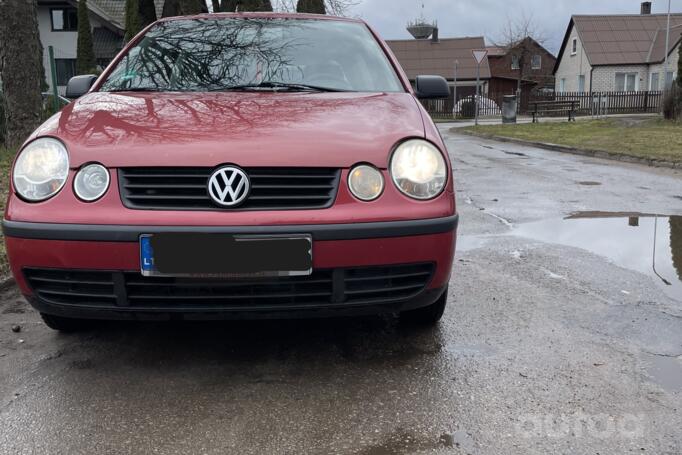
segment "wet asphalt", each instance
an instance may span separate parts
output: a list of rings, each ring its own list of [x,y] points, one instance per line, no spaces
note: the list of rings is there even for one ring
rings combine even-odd
[[[453,160],[461,219],[459,241],[446,315],[439,327],[427,329],[403,326],[390,317],[334,320],[244,322],[196,324],[105,324],[80,335],[61,335],[46,328],[13,287],[3,292],[0,307],[0,453],[97,454],[180,454],[351,453],[368,455],[434,453],[475,454],[569,454],[682,454],[682,305],[678,218],[668,216],[682,215],[682,172],[630,165],[459,136],[442,127]]]

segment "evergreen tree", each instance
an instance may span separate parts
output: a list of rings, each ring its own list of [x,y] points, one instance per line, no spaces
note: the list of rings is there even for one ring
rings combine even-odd
[[[78,23],[77,28],[77,47],[76,74],[87,74],[97,71],[96,62],[93,45],[92,31],[89,19],[87,4],[87,0],[78,0],[77,19]]]
[[[154,0],[138,0],[139,6],[139,15],[140,27],[143,28],[157,20],[157,17]]]
[[[239,11],[249,12],[268,11],[273,11],[272,6],[270,0],[242,0],[238,2]]]
[[[126,0],[125,5],[125,34],[124,38],[126,42],[130,41],[142,28],[140,16],[140,5],[138,0]]]
[[[326,9],[324,0],[298,0],[296,11],[300,13],[326,14]]]

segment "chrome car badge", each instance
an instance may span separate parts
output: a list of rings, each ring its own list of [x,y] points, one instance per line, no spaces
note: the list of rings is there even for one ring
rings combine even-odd
[[[250,187],[250,183],[248,177],[245,172],[236,167],[230,166],[226,166],[218,169],[211,175],[208,181],[208,192],[213,201],[222,206],[227,207],[231,207],[239,205],[247,198]]]

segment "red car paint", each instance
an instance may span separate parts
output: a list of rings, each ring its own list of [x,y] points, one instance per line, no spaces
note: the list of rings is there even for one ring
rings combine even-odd
[[[29,203],[22,200],[11,189],[4,220],[36,223],[139,226],[262,226],[360,223],[423,220],[450,217],[456,214],[453,179],[449,177],[445,191],[432,200],[420,201],[405,196],[393,184],[388,170],[391,153],[398,144],[409,138],[426,139],[442,151],[450,170],[448,155],[437,129],[417,99],[407,79],[386,44],[377,38],[404,86],[404,93],[291,93],[284,92],[142,93],[109,93],[96,91],[126,50],[121,52],[86,95],[71,103],[40,126],[26,142],[42,137],[53,137],[63,141],[69,153],[70,171],[68,181],[57,195],[43,202]],[[123,206],[118,188],[117,169],[121,167],[168,166],[214,166],[232,162],[242,167],[281,166],[333,167],[343,169],[337,197],[331,208],[318,210],[253,211],[202,211],[132,210]],[[370,239],[317,241],[313,244],[313,266],[317,268],[434,262],[437,269],[428,285],[429,289],[442,288],[448,284],[454,252],[456,231],[433,234]],[[27,239],[8,236],[5,240],[11,268],[23,293],[29,297],[32,293],[21,272],[24,267],[123,270],[140,270],[138,242],[119,242]],[[73,193],[73,178],[80,166],[94,160],[109,168],[112,183],[104,197],[93,203],[82,202]],[[383,194],[374,202],[362,202],[352,196],[346,184],[350,166],[363,162],[372,164],[383,172],[386,185]],[[305,15],[295,15],[320,20],[351,20]],[[210,16],[265,17],[260,14]],[[269,14],[268,17],[287,18],[293,15]],[[128,47],[141,38],[143,31]]]

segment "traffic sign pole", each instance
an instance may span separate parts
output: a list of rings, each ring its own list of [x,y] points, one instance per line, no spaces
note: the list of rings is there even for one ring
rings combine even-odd
[[[479,120],[479,100],[480,96],[479,95],[480,73],[480,64],[478,64],[477,67],[476,89],[475,94],[475,126],[478,126]]]
[[[475,124],[477,127],[479,120],[479,102],[480,70],[480,65],[487,55],[488,51],[484,49],[482,50],[472,50],[472,54],[477,63],[477,76],[476,81],[475,104]]]

